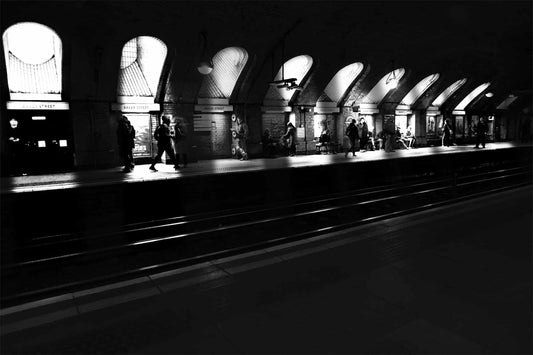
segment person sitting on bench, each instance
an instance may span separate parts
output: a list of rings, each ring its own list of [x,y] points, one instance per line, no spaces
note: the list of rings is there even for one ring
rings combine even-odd
[[[331,141],[331,137],[328,127],[327,129],[327,124],[324,122],[321,123],[322,126],[322,130],[319,137],[319,143],[317,144],[318,152],[321,152],[321,147],[325,147],[326,154],[327,152],[328,154],[329,146],[329,145]]]

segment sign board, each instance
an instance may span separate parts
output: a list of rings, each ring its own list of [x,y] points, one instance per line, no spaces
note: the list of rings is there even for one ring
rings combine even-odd
[[[453,112],[452,110],[452,115],[464,115],[467,113],[463,110],[454,110]]]
[[[200,115],[194,115],[193,117],[194,127],[194,131],[199,132],[210,132],[212,124],[211,123],[212,119],[212,115],[204,115],[198,114]]]
[[[371,109],[366,108],[362,108],[360,107],[358,112],[361,114],[366,114],[370,115],[379,113],[379,109],[375,108],[376,109],[369,108]]]
[[[65,102],[52,102],[30,101],[7,101],[6,106],[8,110],[69,110],[69,103]]]
[[[233,105],[195,105],[194,107],[194,111],[199,112],[218,112],[220,113],[225,112],[229,112],[233,111]]]
[[[410,110],[397,110],[399,109],[395,110],[395,114],[398,115],[411,115],[412,113],[412,111]]]
[[[305,128],[301,127],[298,127],[296,132],[297,134],[297,138],[303,138],[301,139],[305,138]]]
[[[111,106],[111,110],[114,111],[128,112],[143,113],[147,113],[151,111],[160,111],[160,104],[155,103],[145,104],[141,103],[137,104],[112,103]]]
[[[426,112],[426,115],[429,116],[436,116],[441,114],[442,113],[438,110],[429,110],[429,108]]]
[[[269,113],[278,113],[291,112],[292,110],[293,109],[289,106],[262,106],[261,109],[262,112]]]
[[[220,106],[224,106],[229,105],[229,99],[225,98],[222,99],[218,98],[198,98],[197,100],[199,105],[205,105]]]
[[[316,114],[332,113],[336,113],[340,112],[340,108],[338,107],[317,107],[319,106],[315,107],[314,112]]]

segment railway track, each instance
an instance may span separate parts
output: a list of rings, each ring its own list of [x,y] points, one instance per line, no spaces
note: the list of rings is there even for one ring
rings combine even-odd
[[[118,228],[37,236],[11,250],[3,251],[10,253],[8,258],[2,258],[2,306],[8,306],[37,298],[80,289],[221,257],[310,237],[327,232],[337,231],[363,224],[450,204],[499,191],[531,184],[531,170],[523,167],[510,167],[491,170],[485,169],[442,177],[429,176],[399,183],[355,190],[307,199],[281,205],[261,206],[145,221],[125,225]]]

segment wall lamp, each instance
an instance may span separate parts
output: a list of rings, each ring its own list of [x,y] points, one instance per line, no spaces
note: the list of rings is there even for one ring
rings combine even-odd
[[[205,32],[201,32],[201,33],[203,40],[203,44],[202,59],[197,68],[199,72],[203,75],[207,75],[211,73],[214,67],[211,58],[207,58],[206,54],[207,42],[207,33]]]

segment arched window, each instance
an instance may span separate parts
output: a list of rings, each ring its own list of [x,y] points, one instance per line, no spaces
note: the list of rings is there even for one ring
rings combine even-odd
[[[454,111],[458,111],[465,110],[466,106],[467,106],[486,89],[490,86],[490,83],[486,83],[479,85],[477,88],[472,91],[455,107]]]
[[[198,96],[202,98],[225,98],[229,99],[233,91],[238,79],[248,60],[248,53],[243,48],[235,47],[228,47],[216,53],[212,60],[213,62],[213,71],[208,75],[204,77]]]
[[[354,63],[347,66],[338,71],[328,84],[324,90],[324,92],[331,101],[338,104],[345,94],[348,88],[359,75],[363,69],[363,64],[358,62],[359,63]]]
[[[390,90],[396,87],[397,83],[403,76],[405,72],[405,68],[399,68],[385,75],[372,89],[365,97],[362,101],[362,103],[375,104],[379,104]],[[392,81],[387,82],[391,76],[396,77],[396,84]]]
[[[409,91],[406,95],[401,101],[401,104],[408,105],[413,105],[424,92],[439,78],[439,74],[433,74],[423,79]]]
[[[162,41],[156,38],[148,36],[141,36],[132,39],[125,44],[123,48],[122,53],[117,94],[119,102],[134,102],[138,103],[147,102],[153,103],[155,98],[160,80],[164,62],[167,54],[167,47]]]
[[[9,90],[11,100],[49,100],[60,101],[62,89],[62,43],[58,35],[47,26],[32,22],[21,22],[10,27],[3,33],[3,42]]]
[[[296,78],[295,84],[299,85],[310,69],[313,63],[312,57],[305,55],[301,55],[291,59],[284,63],[283,72],[284,79]],[[270,85],[265,98],[265,101],[276,100],[283,100],[287,102],[289,101],[297,90],[289,90],[285,87],[279,88],[275,85]],[[274,81],[282,79],[282,68],[280,68],[274,79]]]
[[[440,107],[453,93],[466,83],[467,79],[463,78],[455,82],[451,85],[445,90],[433,101],[431,105],[436,107]]]

